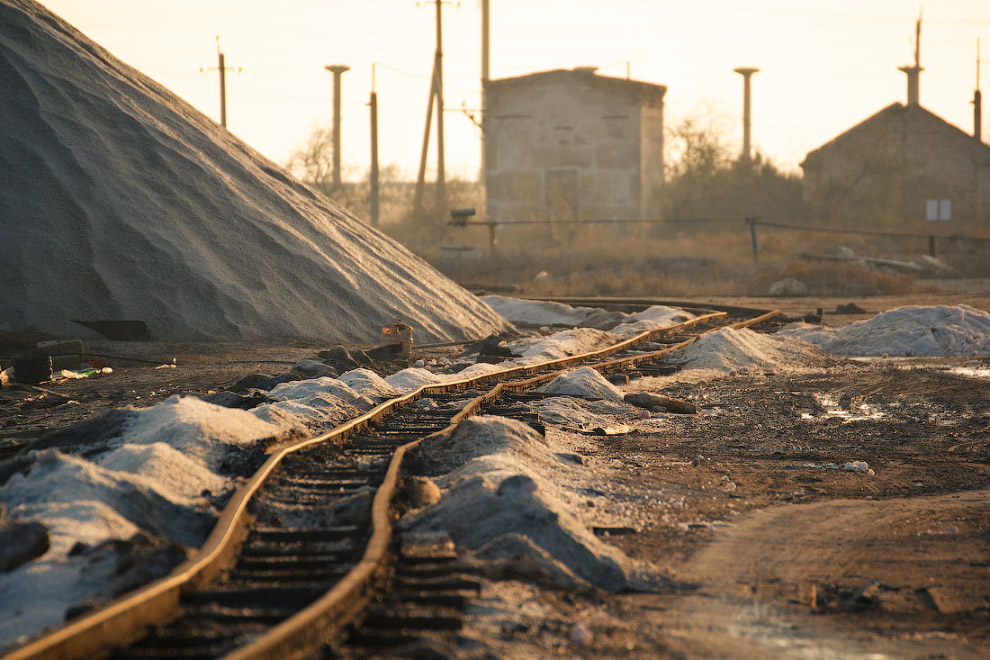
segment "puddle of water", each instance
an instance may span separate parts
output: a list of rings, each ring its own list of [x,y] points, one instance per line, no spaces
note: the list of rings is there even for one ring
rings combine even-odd
[[[887,416],[880,408],[871,404],[861,403],[852,404],[848,410],[842,407],[834,395],[826,393],[817,393],[813,397],[824,410],[823,414],[817,416],[811,413],[801,413],[801,420],[816,420],[836,418],[840,419],[844,422],[877,420]]]
[[[990,380],[990,367],[952,367],[947,370],[948,373],[968,378],[984,380]]]

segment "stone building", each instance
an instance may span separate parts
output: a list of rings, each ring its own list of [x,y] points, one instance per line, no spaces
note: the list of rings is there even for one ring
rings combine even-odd
[[[892,104],[807,155],[803,162],[805,199],[815,205],[823,218],[846,225],[856,224],[886,227],[917,221],[947,221],[959,226],[990,227],[990,146],[923,108],[918,101],[918,76],[921,66],[901,68],[908,74],[908,102]]]
[[[658,199],[663,176],[663,101],[665,86],[596,75],[593,67],[557,70],[486,82],[485,174],[488,218],[494,220],[636,219],[650,214]]]

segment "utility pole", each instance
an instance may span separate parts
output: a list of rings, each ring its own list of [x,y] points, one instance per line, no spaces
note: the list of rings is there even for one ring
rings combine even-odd
[[[482,85],[481,108],[481,170],[480,174],[482,186],[487,195],[487,155],[486,146],[488,122],[487,95],[487,86],[490,80],[490,0],[481,0],[482,19],[481,24],[481,44],[482,48],[481,57],[481,81]]]
[[[445,181],[443,113],[442,41],[442,4],[449,4],[443,0],[428,0],[435,5],[436,21],[436,45],[433,70],[431,78],[431,90],[429,99],[423,145],[414,203],[416,213],[422,213],[422,197],[425,184],[425,170],[432,114],[435,106],[437,117],[437,179],[436,186],[437,200],[436,204],[438,213],[442,213],[446,204]]]
[[[743,143],[742,160],[749,160],[751,156],[751,76],[760,70],[758,68],[746,67],[741,67],[733,70],[743,76],[744,80],[743,124]]]
[[[220,106],[220,123],[222,127],[227,128],[226,113],[225,84],[225,75],[228,68],[233,71],[241,72],[243,68],[225,67],[225,57],[220,47],[220,37],[216,36],[218,59],[218,67],[206,67],[200,68],[200,72],[203,73],[214,70],[219,70]]]
[[[371,145],[371,159],[369,201],[371,223],[373,227],[379,227],[379,173],[378,150],[378,132],[377,95],[375,89],[375,63],[372,63],[372,89],[369,102],[370,110]]]
[[[351,68],[346,65],[326,65],[325,69],[333,73],[333,106],[332,125],[333,161],[332,183],[335,188],[341,186],[341,158],[340,154],[341,144],[341,75]]]
[[[980,89],[980,65],[981,61],[980,54],[980,41],[978,37],[977,42],[976,65],[976,87],[974,93],[974,97],[972,102],[974,106],[974,132],[973,134],[977,141],[982,141],[982,97]]]

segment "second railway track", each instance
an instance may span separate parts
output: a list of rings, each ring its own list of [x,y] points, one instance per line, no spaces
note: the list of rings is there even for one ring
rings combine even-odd
[[[488,409],[538,425],[523,406],[508,403],[505,397],[520,397],[572,366],[587,365],[604,372],[656,368],[656,362],[692,343],[701,333],[729,325],[742,328],[772,321],[778,312],[736,309],[704,312],[684,323],[639,335],[597,351],[449,383],[426,386],[385,403],[328,433],[290,445],[271,455],[255,475],[236,492],[201,551],[172,574],[13,651],[8,659],[47,658],[280,658],[314,653],[321,648],[331,657],[351,657],[415,639],[419,630],[455,630],[459,625],[458,609],[480,586],[446,543],[423,547],[394,543],[393,524],[403,456],[425,437],[449,434],[463,419]],[[425,397],[438,405],[416,406]]]

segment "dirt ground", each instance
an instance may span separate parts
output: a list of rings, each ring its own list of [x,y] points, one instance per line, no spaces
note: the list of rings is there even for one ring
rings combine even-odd
[[[680,494],[683,500],[672,508],[669,496],[656,503],[655,524],[608,539],[633,557],[650,561],[671,577],[671,590],[657,594],[602,594],[588,598],[518,583],[502,584],[507,602],[532,602],[514,614],[517,624],[494,632],[510,657],[867,657],[990,658],[990,378],[965,377],[959,368],[990,372],[988,357],[841,363],[827,375],[748,375],[668,388],[665,393],[699,402],[706,414],[675,417],[654,432],[606,438],[587,452],[625,468],[618,473],[638,488]],[[13,449],[44,433],[125,405],[146,406],[178,393],[202,394],[227,387],[248,374],[284,374],[294,362],[328,346],[221,346],[94,343],[94,352],[144,358],[148,364],[110,358],[113,375],[43,384],[46,391],[0,390],[0,451]],[[862,315],[826,315],[826,323],[843,324],[899,305],[965,302],[990,311],[990,291],[984,283],[951,294],[891,299],[788,299],[785,310],[803,313],[854,302],[867,311]],[[574,621],[586,622],[593,638],[586,644],[573,644],[568,635]],[[725,300],[754,307],[779,307],[781,300]],[[869,464],[861,472],[841,468],[856,460]]]

